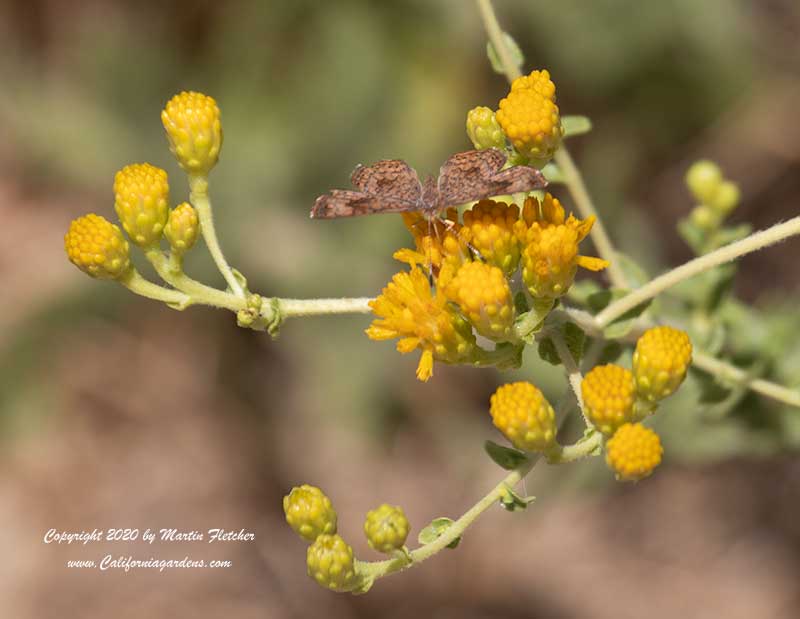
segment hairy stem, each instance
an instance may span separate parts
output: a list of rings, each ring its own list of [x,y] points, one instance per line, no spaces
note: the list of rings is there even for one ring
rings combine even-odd
[[[135,269],[132,269],[119,280],[121,284],[133,292],[141,296],[169,304],[180,306],[185,306],[191,303],[191,298],[182,292],[176,290],[172,290],[153,283],[143,278]]]
[[[190,193],[190,201],[197,211],[202,236],[217,267],[232,292],[235,296],[243,299],[246,294],[223,255],[216,233],[213,218],[211,203],[208,194],[208,184],[207,177],[190,175],[189,179]]]
[[[371,309],[369,303],[372,299],[368,297],[359,298],[283,299],[277,299],[282,317],[298,317],[333,314],[370,313]]]
[[[800,234],[800,216],[767,229],[753,234],[744,239],[730,244],[710,253],[694,259],[654,279],[608,306],[594,317],[598,327],[603,328],[633,308],[677,284],[696,275],[720,265],[731,262],[744,255],[762,249],[792,236]]]
[[[489,39],[502,64],[504,73],[510,82],[522,75],[521,68],[514,62],[513,57],[505,42],[502,31],[490,0],[477,0],[477,4]]]

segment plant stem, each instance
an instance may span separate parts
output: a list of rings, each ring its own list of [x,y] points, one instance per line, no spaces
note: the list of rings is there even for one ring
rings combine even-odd
[[[370,313],[371,309],[369,303],[372,299],[368,297],[359,298],[299,299],[277,299],[282,317],[298,317],[331,314]]]
[[[675,285],[698,274],[734,260],[744,255],[764,248],[792,236],[800,234],[800,215],[787,221],[762,231],[754,233],[744,239],[730,244],[708,254],[696,258],[654,279],[608,306],[595,316],[595,322],[602,329],[631,309]]]
[[[245,300],[234,295],[208,286],[191,278],[184,273],[180,266],[180,261],[169,259],[164,255],[160,248],[155,247],[145,251],[146,256],[162,279],[177,289],[192,297],[192,302],[230,310],[235,312],[245,308],[247,304]]]
[[[754,378],[742,369],[715,358],[700,351],[694,351],[693,356],[693,364],[699,368],[719,378],[748,388],[762,395],[791,406],[800,408],[800,389],[791,389],[762,379]]]
[[[513,57],[505,42],[502,30],[500,26],[490,0],[477,0],[478,8],[490,41],[501,62],[505,74],[509,82],[511,82],[522,75],[521,68],[514,62]]]
[[[237,297],[245,299],[245,291],[235,276],[230,266],[225,259],[218,240],[214,224],[211,204],[208,194],[208,181],[206,176],[189,175],[190,201],[197,211],[202,236],[217,267],[233,294]]]
[[[169,289],[153,283],[143,278],[135,269],[131,269],[128,273],[118,280],[121,284],[136,294],[172,305],[185,306],[191,303],[190,297],[182,292]]]

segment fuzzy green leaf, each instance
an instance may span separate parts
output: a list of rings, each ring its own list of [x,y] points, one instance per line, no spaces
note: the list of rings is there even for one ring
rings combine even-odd
[[[524,62],[524,56],[519,46],[510,34],[503,32],[502,34],[505,46],[509,50],[514,66],[518,68],[522,66]],[[488,41],[486,49],[488,58],[493,69],[497,73],[502,75],[506,73],[499,55],[495,49],[491,41]]]
[[[528,456],[524,453],[518,450],[497,444],[490,440],[484,442],[484,449],[491,459],[502,468],[506,470],[513,470],[528,460]]]
[[[580,115],[568,115],[561,117],[562,125],[564,129],[564,137],[572,137],[588,133],[592,129],[592,125],[591,121],[588,117]]]

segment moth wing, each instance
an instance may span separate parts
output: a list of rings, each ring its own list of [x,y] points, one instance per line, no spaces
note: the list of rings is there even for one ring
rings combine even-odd
[[[310,213],[310,218],[325,219],[358,216],[379,213],[397,213],[418,210],[420,206],[416,203],[400,199],[375,196],[361,191],[343,190],[333,190],[329,193],[318,197]]]
[[[358,165],[351,175],[351,182],[358,191],[382,198],[397,199],[415,203],[420,200],[422,193],[421,185],[416,171],[404,161],[395,159],[393,160],[381,160],[369,166]]]
[[[487,149],[478,151],[467,151],[453,156],[443,165],[439,180],[439,208],[483,199],[498,195],[529,191],[546,187],[547,181],[539,170],[526,166],[513,166],[504,170],[502,168],[506,160],[506,155],[498,149]]]

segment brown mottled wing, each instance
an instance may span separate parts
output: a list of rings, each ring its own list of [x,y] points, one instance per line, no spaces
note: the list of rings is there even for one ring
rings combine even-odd
[[[416,203],[396,198],[374,196],[361,191],[341,190],[333,190],[328,194],[323,195],[317,198],[311,210],[310,217],[322,219],[327,218],[347,217],[380,213],[397,213],[418,210],[420,206]]]
[[[507,157],[502,151],[493,148],[455,154],[447,160],[440,170],[438,208],[442,209],[449,206],[482,199],[498,195],[529,191],[546,187],[548,183],[541,172],[528,166],[515,166],[502,170]]]
[[[367,194],[379,197],[394,198],[416,203],[420,200],[422,192],[421,185],[416,171],[403,160],[381,160],[370,166],[358,165],[351,175],[351,182],[356,189]]]

